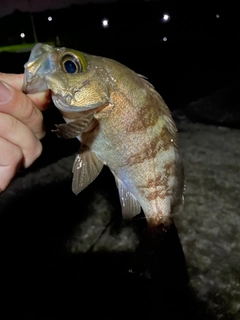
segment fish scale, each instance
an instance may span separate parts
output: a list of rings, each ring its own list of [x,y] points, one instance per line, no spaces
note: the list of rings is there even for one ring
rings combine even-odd
[[[56,48],[42,44],[37,44],[32,50],[29,60],[25,65],[25,72],[24,91],[29,93],[50,89],[54,103],[64,117],[66,124],[62,124],[57,127],[57,133],[59,137],[70,138],[76,137],[81,141],[81,146],[73,167],[73,191],[77,194],[89,185],[101,171],[104,165],[108,166],[114,175],[118,189],[124,218],[131,218],[139,213],[142,207],[149,226],[168,225],[171,221],[171,214],[181,206],[183,199],[184,180],[182,163],[178,151],[178,145],[177,130],[168,108],[162,98],[146,79],[118,62],[110,59],[89,55],[72,49],[62,48]],[[66,61],[71,62],[71,71],[67,69]]]

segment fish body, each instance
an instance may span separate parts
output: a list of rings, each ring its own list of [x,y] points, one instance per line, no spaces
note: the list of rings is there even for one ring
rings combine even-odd
[[[93,181],[101,171],[104,165],[108,166],[114,175],[118,189],[124,218],[131,218],[138,214],[142,208],[149,226],[168,225],[174,208],[181,206],[183,199],[183,169],[178,150],[177,130],[168,108],[162,98],[147,80],[119,62],[105,58],[86,54],[72,49],[56,48],[43,44],[37,44],[32,50],[29,60],[25,65],[25,74],[24,91],[30,93],[50,89],[55,106],[59,109],[66,123],[57,126],[57,134],[62,137],[67,138],[77,137],[81,143],[79,154],[76,157],[73,167],[73,191],[77,194]]]

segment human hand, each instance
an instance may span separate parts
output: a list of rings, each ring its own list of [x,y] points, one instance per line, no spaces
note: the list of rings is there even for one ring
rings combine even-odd
[[[39,139],[43,138],[45,134],[43,123],[43,117],[41,111],[46,109],[50,101],[49,91],[27,95],[22,92],[23,80],[23,74],[8,74],[0,73],[0,193],[5,189],[21,166],[25,168],[29,167],[40,155],[42,151],[42,145]]]

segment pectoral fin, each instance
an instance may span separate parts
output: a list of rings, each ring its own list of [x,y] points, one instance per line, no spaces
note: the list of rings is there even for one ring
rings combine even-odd
[[[91,183],[98,175],[101,171],[103,167],[103,164],[95,154],[87,147],[83,145],[81,145],[79,154],[76,157],[74,162],[72,171],[73,173],[72,190],[76,195],[79,193]]]
[[[116,181],[116,184],[118,188],[119,196],[122,209],[122,214],[124,219],[131,219],[135,216],[141,212],[141,208],[138,202],[132,193],[128,191],[119,178],[113,173],[114,176]]]
[[[70,139],[74,138],[78,136],[85,130],[89,127],[93,118],[93,113],[91,113],[87,115],[82,115],[81,118],[69,122],[64,124],[55,125],[57,129],[52,131],[56,133],[59,138]]]

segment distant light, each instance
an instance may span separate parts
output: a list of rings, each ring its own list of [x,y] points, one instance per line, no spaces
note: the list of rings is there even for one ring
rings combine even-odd
[[[102,22],[103,27],[106,28],[109,26],[109,22],[108,19],[103,19]]]
[[[48,18],[48,21],[52,21],[52,17],[50,15]]]
[[[216,14],[216,17],[217,19],[221,17],[220,16],[219,14]]]
[[[20,36],[21,38],[25,38],[25,34],[23,33],[21,33]]]
[[[169,21],[170,17],[168,14],[164,14],[163,17],[164,22],[165,21]]]
[[[167,41],[167,37],[163,37],[162,41],[163,40],[165,43]]]

